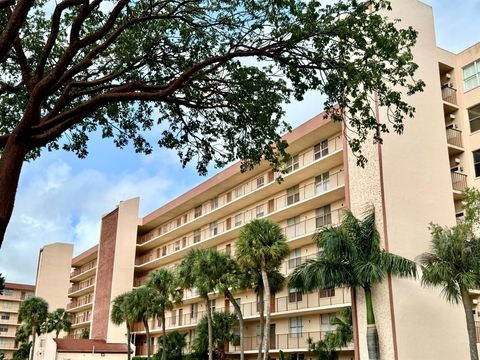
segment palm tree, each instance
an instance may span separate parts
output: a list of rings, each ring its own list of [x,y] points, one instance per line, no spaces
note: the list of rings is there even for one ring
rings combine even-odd
[[[157,292],[157,300],[156,302],[158,307],[157,312],[158,316],[160,316],[162,320],[162,340],[163,342],[162,347],[166,350],[167,343],[165,314],[166,310],[171,310],[175,304],[179,304],[182,300],[183,296],[182,292],[178,288],[178,282],[174,273],[164,268],[161,268],[156,270],[151,274],[146,286],[155,289]],[[162,354],[162,360],[166,360],[166,354],[165,350]]]
[[[264,286],[264,294],[267,300],[263,345],[263,359],[267,360],[268,356],[270,337],[270,321],[271,299],[271,292],[268,279],[268,273],[279,268],[283,260],[288,256],[289,251],[285,236],[277,223],[263,219],[255,219],[244,226],[237,241],[236,247],[237,249],[236,254],[237,262],[244,268],[259,268]]]
[[[32,334],[32,346],[31,350],[30,359],[33,360],[34,353],[35,347],[36,334],[40,327],[45,321],[47,317],[48,313],[48,305],[46,301],[41,298],[37,297],[32,297],[20,303],[19,314],[19,319],[25,324],[31,328]]]
[[[137,322],[142,322],[145,328],[147,343],[147,359],[150,360],[152,352],[149,322],[151,318],[158,315],[160,307],[159,304],[159,295],[156,289],[146,286],[134,289],[129,293],[128,302],[129,302],[126,308],[128,315],[132,317]]]
[[[478,260],[480,256],[480,239],[476,237],[472,237],[471,229],[468,223],[463,223],[450,228],[443,228],[437,225],[432,224],[430,228],[432,236],[431,247],[431,251],[423,254],[418,258],[422,268],[422,284],[428,286],[443,286],[442,292],[447,301],[453,303],[457,304],[462,301],[465,314],[468,334],[471,360],[478,360],[478,355],[476,337],[476,331],[471,299],[469,295],[469,289],[479,288],[480,284],[480,266]]]
[[[158,340],[158,344],[163,357],[163,353],[168,354],[169,360],[183,360],[183,349],[187,346],[187,342],[186,338],[189,333],[181,333],[177,331],[173,331],[166,335],[162,335]]]
[[[183,289],[196,289],[205,302],[207,316],[208,340],[208,354],[209,360],[213,360],[212,325],[212,317],[209,294],[217,288],[220,278],[224,276],[222,268],[216,266],[219,262],[219,252],[213,249],[192,249],[180,264],[177,270],[180,284]]]
[[[346,210],[340,226],[328,226],[321,229],[314,237],[318,247],[321,251],[317,259],[310,260],[295,269],[289,281],[289,287],[305,292],[321,289],[346,286],[363,289],[365,296],[367,320],[367,346],[370,359],[379,359],[379,346],[372,301],[372,288],[377,284],[382,282],[387,274],[403,277],[415,277],[417,272],[415,262],[394,254],[384,251],[380,246],[380,236],[375,225],[375,213],[373,208],[367,211],[363,219],[357,219],[350,210]]]
[[[127,332],[127,341],[128,353],[127,358],[130,360],[131,358],[131,344],[130,339],[131,335],[131,331],[136,321],[135,315],[130,308],[132,300],[131,292],[119,295],[113,300],[111,312],[110,317],[113,324],[117,325],[126,324]]]
[[[64,309],[60,308],[47,315],[46,327],[46,331],[49,332],[55,331],[55,338],[57,339],[61,331],[69,332],[72,324],[71,319],[71,314]]]
[[[15,336],[15,341],[19,343],[28,343],[29,339],[32,334],[32,330],[30,326],[26,324],[22,324],[17,328]]]

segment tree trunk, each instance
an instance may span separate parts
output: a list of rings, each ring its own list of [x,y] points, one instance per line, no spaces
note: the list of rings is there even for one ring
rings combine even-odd
[[[34,326],[32,326],[32,343],[30,356],[30,360],[33,360],[34,356],[35,347],[36,335],[36,327]]]
[[[266,311],[265,322],[264,332],[263,347],[263,360],[268,360],[269,347],[270,341],[270,323],[271,297],[270,288],[268,280],[268,275],[263,267],[261,270],[262,277],[262,281],[264,286],[265,292],[265,298],[266,306],[265,313]]]
[[[240,307],[235,300],[231,292],[227,290],[225,294],[232,304],[239,321],[240,333],[240,360],[244,360],[244,321],[242,312]]]
[[[209,360],[213,360],[213,341],[212,336],[213,338],[212,329],[212,315],[211,311],[208,297],[207,296],[206,301],[207,318],[208,338],[208,358]]]
[[[18,184],[21,171],[25,157],[28,152],[27,146],[15,140],[19,136],[14,133],[13,132],[8,141],[3,149],[3,152],[0,158],[0,242],[0,247],[2,245],[7,227],[13,211]]]
[[[467,327],[469,342],[470,356],[471,360],[477,360],[479,359],[477,347],[475,322],[474,319],[471,299],[469,295],[468,290],[461,288],[461,296],[466,318]]]
[[[162,315],[162,360],[166,360],[167,353],[166,352],[166,327],[165,320],[166,322],[165,315],[165,310],[163,310]]]
[[[379,342],[377,329],[375,323],[375,318],[373,308],[371,289],[368,287],[364,288],[366,306],[367,324],[367,345],[369,357],[370,360],[380,360],[379,346]]]
[[[264,309],[264,291],[262,287],[259,292],[259,306],[260,324],[260,328],[259,337],[260,335],[259,347],[258,351],[257,360],[262,360],[262,351],[263,347],[264,331],[265,324]]]
[[[130,338],[131,334],[130,327],[127,323],[127,352],[128,350],[127,359],[130,360],[131,360],[131,343]]]
[[[143,321],[146,333],[147,343],[147,359],[150,360],[151,358],[152,349],[151,348],[151,343],[149,327],[148,320],[145,320]]]

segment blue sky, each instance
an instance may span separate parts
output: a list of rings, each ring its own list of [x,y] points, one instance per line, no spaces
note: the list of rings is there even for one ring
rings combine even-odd
[[[91,153],[87,159],[79,160],[72,154],[64,152],[45,153],[41,158],[24,166],[17,197],[17,202],[5,241],[0,252],[0,270],[9,282],[34,282],[39,248],[45,244],[56,242],[73,242],[77,254],[98,242],[101,215],[111,211],[121,199],[141,196],[140,216],[143,216],[205,179],[197,175],[193,166],[182,169],[174,153],[167,150],[156,150],[152,156],[136,155],[131,148],[119,150],[109,141],[102,141],[92,136],[89,149]],[[425,2],[433,6],[436,24],[437,42],[439,46],[453,52],[457,52],[480,41],[480,0],[426,0]],[[320,94],[312,93],[307,95],[303,102],[289,104],[286,108],[286,120],[296,126],[322,111]],[[219,170],[213,169],[210,176]]]

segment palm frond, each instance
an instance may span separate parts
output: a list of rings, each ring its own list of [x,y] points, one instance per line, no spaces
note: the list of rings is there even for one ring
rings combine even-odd
[[[382,251],[380,254],[380,264],[383,269],[387,272],[393,275],[400,277],[411,277],[416,278],[417,274],[417,264],[413,261],[405,258],[398,255]]]

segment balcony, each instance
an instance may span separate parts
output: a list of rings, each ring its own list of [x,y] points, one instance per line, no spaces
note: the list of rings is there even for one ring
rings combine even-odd
[[[462,198],[461,194],[465,189],[467,186],[467,175],[452,170],[451,174],[452,186],[454,193],[454,197],[456,200]]]
[[[309,345],[309,339],[315,342],[322,340],[329,331],[312,331],[310,332],[275,334],[271,334],[270,339],[270,351],[273,352],[289,350],[296,350],[302,352],[307,352]],[[259,336],[245,336],[244,341],[244,347],[245,351],[258,351],[260,338]],[[240,352],[240,346],[237,344],[229,344],[229,349],[226,353]],[[349,346],[349,347],[341,350],[348,351],[353,350],[353,346]]]
[[[295,216],[299,213],[327,205],[344,197],[344,187],[343,170],[329,175],[328,179],[321,181],[313,181],[297,188],[292,192],[268,199],[262,203],[248,209],[241,213],[219,222],[207,229],[192,233],[147,253],[136,258],[136,269],[143,272],[157,267],[167,262],[161,260],[169,257],[168,262],[181,259],[185,252],[194,246],[215,246],[226,240],[236,238],[244,224],[254,218],[263,217],[273,221],[278,221]],[[316,220],[311,219],[312,234],[314,230],[313,224]],[[204,243],[208,240],[208,244]]]
[[[444,111],[445,115],[452,113],[458,109],[457,95],[456,94],[457,90],[454,88],[448,85],[444,85],[441,87],[441,91],[443,102]]]
[[[85,279],[94,274],[96,268],[97,260],[96,258],[95,260],[91,261],[88,263],[79,268],[74,269],[70,274],[70,278],[73,282],[73,280],[78,281]]]
[[[446,131],[448,150],[450,156],[456,155],[463,152],[464,151],[462,141],[462,132],[459,130],[451,128],[447,128]]]
[[[89,313],[85,313],[80,315],[75,316],[72,322],[72,328],[80,327],[83,326],[91,320],[91,314]]]
[[[351,305],[351,297],[349,288],[336,288],[304,294],[294,294],[276,297],[271,308],[271,313],[272,319],[279,317],[284,317],[286,312],[292,315],[297,315],[304,314],[315,311],[315,313],[330,312],[334,309]],[[179,313],[177,309],[177,316],[166,317],[165,322],[166,329],[185,328],[195,327],[197,324],[206,313],[205,311],[199,311],[192,313]],[[239,304],[245,320],[253,320],[258,319],[259,315],[256,301]],[[157,333],[161,332],[162,326],[160,321],[150,320],[150,326],[152,333]],[[234,312],[233,304],[225,308],[215,307],[215,312]],[[143,323],[136,323],[134,327],[133,331],[138,332],[143,332],[144,328]]]
[[[73,313],[76,312],[82,311],[88,308],[91,308],[92,304],[93,296],[89,299],[83,299],[75,301],[73,301],[67,304],[67,310],[68,310]]]
[[[241,195],[223,203],[218,207],[207,212],[203,211],[200,215],[179,226],[169,225],[165,231],[160,226],[139,237],[137,246],[143,249],[150,249],[159,245],[160,242],[165,243],[173,239],[211,222],[218,218],[218,212],[227,213],[240,208],[246,207],[263,198],[274,195],[277,192],[306,180],[314,175],[328,170],[339,165],[343,162],[343,143],[340,136],[336,136],[328,140],[328,147],[323,149],[319,152],[315,152],[314,148],[298,157],[298,160],[292,168],[291,172],[283,176],[284,180],[280,185],[275,181],[275,176],[269,177],[262,186],[258,186],[252,179],[242,187]]]
[[[90,278],[92,279],[78,283],[74,285],[68,289],[68,295],[71,297],[77,297],[86,294],[91,291],[92,291],[95,284],[94,278]]]

